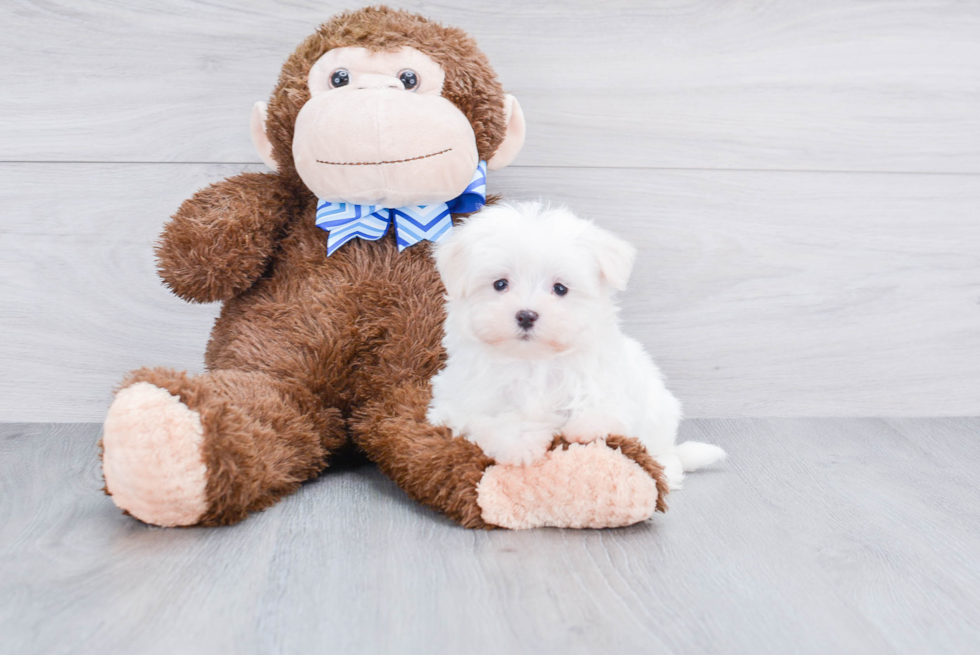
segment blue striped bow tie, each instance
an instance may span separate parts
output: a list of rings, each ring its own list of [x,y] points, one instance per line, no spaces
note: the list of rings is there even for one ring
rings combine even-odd
[[[462,194],[449,202],[428,205],[391,208],[374,205],[360,205],[349,203],[336,203],[324,200],[317,200],[316,225],[328,232],[327,255],[331,255],[339,248],[354,238],[377,240],[384,236],[390,223],[394,222],[399,252],[412,245],[424,240],[435,242],[452,233],[451,213],[470,213],[482,207],[486,199],[486,161],[480,161],[473,178]]]

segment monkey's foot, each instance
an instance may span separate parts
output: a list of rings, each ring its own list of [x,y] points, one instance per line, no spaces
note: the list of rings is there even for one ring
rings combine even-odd
[[[493,465],[486,470],[477,488],[477,500],[485,523],[512,529],[524,529],[536,527],[599,528],[627,526],[650,518],[655,510],[665,511],[664,497],[667,489],[662,470],[637,442],[611,437],[609,441],[596,441],[585,445],[573,444],[549,451],[543,459],[528,466]]]
[[[189,408],[174,395],[148,382],[137,382],[119,391],[111,406],[105,422],[102,443],[103,472],[107,490],[116,505],[141,521],[165,527],[193,525],[200,520],[209,506],[206,498],[207,468],[201,455],[204,432],[199,413]]]

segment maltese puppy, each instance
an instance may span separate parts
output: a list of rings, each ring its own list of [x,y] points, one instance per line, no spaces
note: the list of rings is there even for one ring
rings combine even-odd
[[[662,375],[639,342],[621,333],[614,293],[626,289],[636,252],[629,243],[566,210],[529,203],[490,206],[473,216],[436,248],[435,261],[447,292],[444,346],[448,356],[446,365],[432,380],[433,397],[427,415],[430,424],[446,426],[473,442],[500,464],[526,465],[543,457],[558,433],[568,442],[587,443],[613,434],[637,438],[664,467],[670,486],[679,487],[685,472],[713,463],[726,456],[720,447],[694,442],[675,445],[682,405],[664,385]]]

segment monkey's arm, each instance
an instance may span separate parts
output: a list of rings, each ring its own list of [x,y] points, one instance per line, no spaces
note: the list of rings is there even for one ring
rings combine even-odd
[[[210,302],[232,298],[249,288],[263,272],[276,245],[282,228],[292,216],[296,202],[292,193],[283,186],[278,175],[269,173],[245,173],[219,182],[199,191],[185,201],[165,227],[156,248],[158,271],[165,284],[179,296],[189,301]]]

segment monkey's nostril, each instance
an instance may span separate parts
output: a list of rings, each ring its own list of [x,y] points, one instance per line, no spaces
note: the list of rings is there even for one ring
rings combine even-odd
[[[521,329],[526,330],[530,329],[538,318],[538,314],[536,312],[528,310],[521,310],[516,315],[516,320]]]

